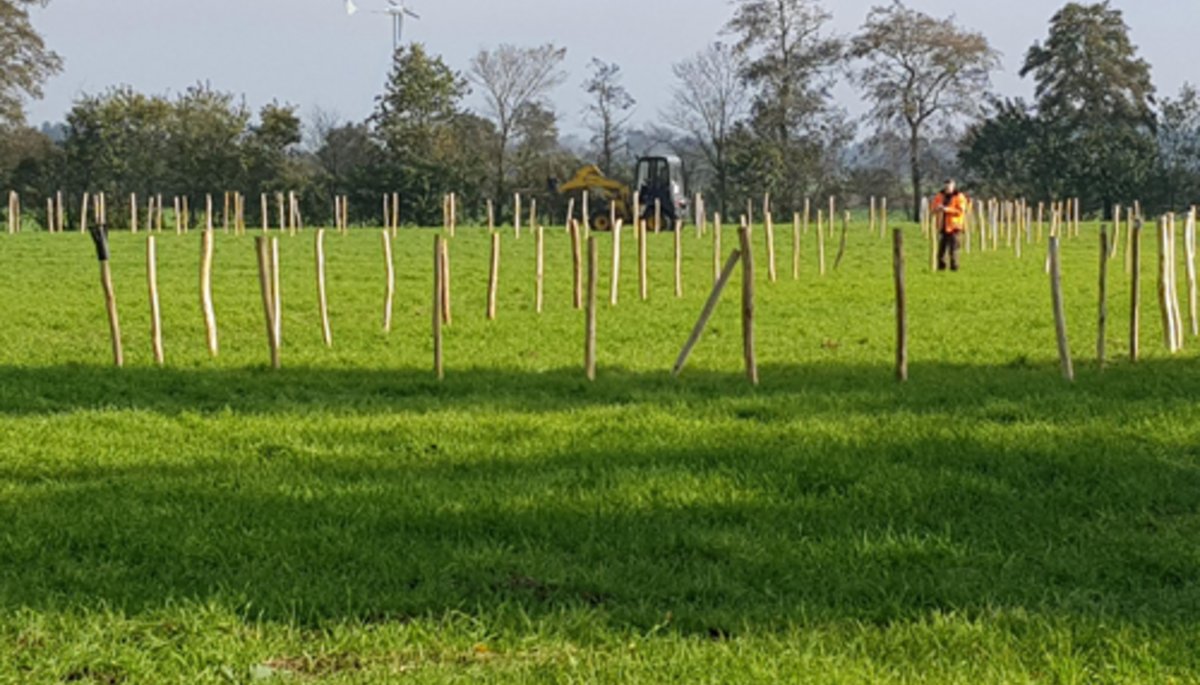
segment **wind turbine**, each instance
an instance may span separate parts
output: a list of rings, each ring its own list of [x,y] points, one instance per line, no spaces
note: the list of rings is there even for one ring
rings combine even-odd
[[[355,14],[358,10],[358,9],[353,0],[345,0],[345,7],[347,14],[351,16]]]
[[[406,7],[405,0],[389,0],[389,5],[387,9],[383,10],[377,10],[376,13],[389,15],[392,19],[393,23],[393,52],[399,49],[402,40],[405,17],[410,17],[414,19],[420,19],[420,16]]]

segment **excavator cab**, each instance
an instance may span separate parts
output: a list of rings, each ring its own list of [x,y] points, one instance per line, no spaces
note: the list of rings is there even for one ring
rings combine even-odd
[[[639,159],[636,170],[636,186],[641,207],[637,208],[638,216],[646,221],[651,230],[674,230],[677,219],[688,216],[688,201],[683,189],[683,171],[682,162],[677,156],[647,156]],[[657,209],[660,205],[663,226],[656,226]]]

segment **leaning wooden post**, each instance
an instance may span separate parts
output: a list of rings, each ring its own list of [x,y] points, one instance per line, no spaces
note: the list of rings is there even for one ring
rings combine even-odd
[[[583,287],[581,230],[578,222],[573,220],[569,225],[573,265],[573,307],[577,310],[583,308]]]
[[[681,374],[693,350],[698,343],[720,300],[722,294],[733,274],[734,270],[741,260],[742,254],[740,250],[735,249],[732,253],[719,273],[709,297],[693,330],[682,350],[673,368],[672,374],[677,377]]]
[[[328,310],[326,267],[325,244],[325,229],[317,229],[314,244],[319,311],[322,329],[322,337],[326,347],[332,347],[332,338]]]
[[[213,237],[213,232],[210,228],[201,232],[202,237],[201,242],[200,286],[201,305],[205,324],[207,348],[211,356],[216,357],[219,350],[217,326],[212,293]]]
[[[908,379],[908,347],[907,306],[903,244],[903,231],[898,228],[893,230],[893,264],[896,306],[896,323],[897,327],[896,342],[896,372],[898,381],[905,383]]]
[[[682,298],[684,294],[683,287],[682,261],[683,253],[682,240],[683,220],[677,218],[674,228],[674,276],[675,294],[676,298]]]
[[[645,220],[638,220],[636,224],[635,232],[636,236],[638,253],[638,265],[639,293],[640,299],[644,301],[648,299],[648,273],[647,236],[648,228]]]
[[[755,346],[754,323],[755,312],[754,269],[754,263],[748,228],[743,226],[739,230],[739,239],[742,255],[742,321],[744,357],[747,376],[751,384],[758,385],[759,379]]]
[[[281,365],[280,352],[276,345],[276,324],[275,320],[276,312],[273,296],[272,258],[270,252],[271,248],[270,237],[260,236],[255,239],[260,286],[268,344],[272,368],[279,369]]]
[[[587,283],[585,336],[585,370],[588,380],[594,381],[596,377],[596,362],[597,304],[597,294],[599,274],[598,247],[595,236],[589,236],[587,242],[587,268],[588,274]]]
[[[623,218],[618,218],[613,224],[610,287],[610,306],[615,306],[618,304],[619,292],[619,283],[621,260],[621,243],[623,227]]]
[[[164,352],[161,323],[161,311],[157,272],[157,256],[155,236],[149,235],[147,239],[147,280],[151,319],[151,331],[152,347],[155,363],[161,367],[164,363]]]
[[[383,253],[385,264],[385,294],[383,324],[383,329],[385,333],[392,331],[393,312],[395,295],[395,270],[391,232],[385,228],[381,234]]]
[[[118,368],[123,366],[124,361],[120,326],[117,306],[109,261],[109,250],[106,226],[102,224],[93,227],[89,232],[94,242],[100,267],[101,282],[109,324],[114,364]]]
[[[434,368],[436,376],[439,381],[444,379],[442,317],[442,308],[445,299],[443,295],[443,252],[445,245],[444,237],[435,234],[434,239],[433,292],[432,313],[432,324],[434,363]]]
[[[544,306],[544,227],[539,226],[533,229],[535,234],[535,313],[542,314]]]
[[[1060,239],[1056,234],[1050,238],[1049,245],[1051,290],[1055,321],[1056,333],[1061,368],[1064,378],[1069,381],[1074,381],[1074,373],[1067,335],[1067,326],[1061,284],[1061,269],[1059,249]]]
[[[495,320],[497,316],[497,295],[501,253],[501,237],[499,233],[491,232],[491,251],[489,265],[489,272],[486,315],[488,320]]]
[[[1102,370],[1106,363],[1106,333],[1108,316],[1107,297],[1108,264],[1109,260],[1109,237],[1106,229],[1102,224],[1100,232],[1100,248],[1099,291],[1098,320],[1097,355],[1097,363]]]

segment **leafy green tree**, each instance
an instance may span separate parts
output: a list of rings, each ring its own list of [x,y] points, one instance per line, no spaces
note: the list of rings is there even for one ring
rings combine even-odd
[[[1088,4],[1069,2],[1052,17],[1048,38],[1029,49],[1020,75],[1032,75],[1036,85],[1037,110],[1049,144],[1038,151],[1064,181],[1064,192],[1081,197],[1088,207],[1109,210],[1115,202],[1130,200],[1129,194],[1144,192],[1155,168],[1158,153],[1155,138],[1154,92],[1148,63],[1139,57],[1121,13],[1107,2]]]
[[[42,86],[47,79],[61,71],[62,61],[57,54],[47,48],[42,37],[33,27],[29,17],[29,8],[35,6],[45,6],[49,0],[0,0],[0,56],[0,116],[0,124],[13,126],[24,123],[23,102],[26,97],[35,98],[42,97]]]
[[[726,29],[737,38],[736,50],[747,59],[743,75],[753,93],[752,131],[770,143],[772,154],[760,163],[770,163],[776,166],[767,175],[778,183],[773,194],[787,204],[798,205],[806,194],[828,183],[836,165],[837,150],[847,139],[846,118],[833,110],[829,102],[833,69],[842,61],[842,42],[825,34],[825,27],[831,16],[816,0],[734,0],[735,11]]]
[[[261,108],[258,123],[250,128],[244,144],[244,153],[247,186],[244,190],[249,194],[272,193],[289,190],[284,181],[293,175],[290,167],[298,163],[294,151],[301,141],[301,123],[294,106],[271,103]]]
[[[1163,194],[1163,202],[1167,208],[1178,209],[1183,204],[1200,204],[1200,94],[1192,84],[1185,83],[1176,98],[1162,100],[1158,129],[1161,170],[1161,181],[1157,184]]]
[[[872,8],[860,33],[852,41],[850,55],[866,62],[855,78],[872,104],[870,115],[881,129],[899,127],[907,134],[914,214],[916,219],[924,189],[922,183],[921,145],[929,127],[937,124],[952,125],[960,117],[978,114],[978,96],[990,86],[990,72],[999,66],[998,56],[983,35],[957,26],[952,18],[936,18],[912,9],[895,0],[890,6]]]
[[[188,89],[175,101],[172,113],[169,153],[171,159],[170,186],[174,192],[193,196],[192,208],[199,207],[197,200],[207,193],[218,193],[241,186],[244,180],[245,164],[242,146],[251,117],[246,107],[231,94],[217,91],[206,85],[197,85]]]
[[[397,49],[385,93],[377,99],[377,108],[370,121],[374,133],[384,149],[384,169],[378,180],[388,188],[403,193],[407,218],[423,223],[440,222],[441,198],[445,192],[463,190],[456,182],[466,177],[464,153],[478,156],[479,147],[462,148],[464,134],[475,134],[474,120],[465,120],[459,104],[468,91],[467,82],[460,74],[450,69],[440,57],[428,55],[423,45],[415,44]]]

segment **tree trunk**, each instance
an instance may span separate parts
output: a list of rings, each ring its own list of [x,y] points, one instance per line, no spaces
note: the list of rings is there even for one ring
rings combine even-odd
[[[922,191],[921,184],[921,173],[919,161],[919,128],[916,126],[911,126],[910,147],[910,164],[911,178],[913,189],[913,221],[920,222],[921,216]]]

